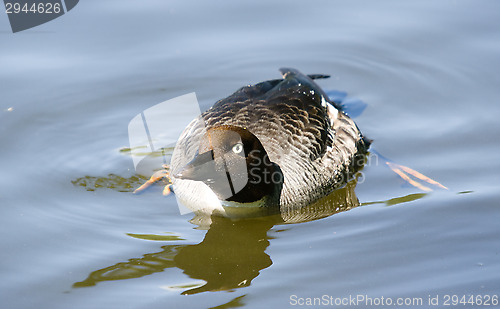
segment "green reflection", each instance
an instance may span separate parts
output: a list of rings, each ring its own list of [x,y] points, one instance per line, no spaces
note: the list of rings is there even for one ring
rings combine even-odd
[[[134,175],[130,177],[126,178],[118,175],[112,174],[107,175],[109,176],[98,177],[90,176],[86,176],[78,178],[70,182],[74,185],[85,188],[88,191],[94,191],[99,188],[103,188],[112,189],[116,191],[123,192],[132,192],[147,180],[147,178],[143,176],[139,175]]]
[[[297,223],[314,220],[356,207],[359,203],[354,193],[356,183],[353,181],[345,187],[309,206],[289,211],[273,216],[242,219],[238,220],[213,216],[209,218],[209,228],[202,242],[198,244],[179,244],[180,238],[174,235],[164,235],[126,234],[132,237],[149,240],[166,241],[176,241],[176,243],[162,246],[162,252],[148,253],[138,258],[132,258],[125,262],[121,262],[111,266],[91,272],[86,279],[73,285],[75,288],[93,286],[102,281],[110,281],[137,278],[164,271],[169,268],[179,268],[188,276],[193,279],[203,280],[204,284],[197,284],[190,286],[184,286],[182,294],[193,294],[209,291],[231,290],[249,286],[262,270],[272,265],[272,259],[266,252],[271,238],[267,232],[277,224]],[[231,306],[239,304],[242,298],[236,298]],[[207,222],[196,217],[190,222]],[[173,290],[182,286],[171,286]]]
[[[93,272],[83,281],[75,283],[72,287],[86,287],[95,285],[102,281],[121,280],[142,277],[154,273],[161,272],[166,269],[176,267],[183,270],[185,274],[194,279],[200,279],[206,282],[204,285],[186,289],[182,294],[193,294],[208,291],[227,290],[250,285],[251,281],[259,274],[260,270],[267,268],[272,264],[271,258],[264,252],[269,244],[267,232],[275,223],[275,219],[265,218],[236,221],[219,217],[213,217],[211,226],[201,243],[193,245],[165,245],[160,252],[144,254],[141,258],[134,258]]]
[[[194,294],[209,291],[233,290],[251,285],[252,280],[273,263],[271,257],[265,252],[271,241],[268,231],[277,225],[305,222],[322,218],[360,206],[359,202],[355,194],[356,181],[352,180],[343,188],[336,191],[315,203],[305,207],[283,211],[278,215],[254,218],[238,219],[223,218],[214,216],[206,217],[195,216],[191,221],[200,227],[208,230],[202,242],[198,244],[179,244],[185,240],[173,234],[161,235],[128,233],[127,235],[138,239],[171,242],[163,246],[160,252],[142,254],[142,257],[132,258],[125,262],[120,262],[111,266],[91,272],[85,280],[73,284],[74,288],[95,286],[98,282],[139,278],[171,268],[179,268],[189,277],[201,283],[171,285],[165,288],[176,290],[181,289],[184,295]],[[386,201],[367,202],[361,205],[381,204],[392,205],[413,201],[424,197],[428,194],[419,193],[390,199]],[[236,298],[227,306],[238,306],[241,302],[241,298]],[[275,229],[284,232],[288,229]]]
[[[422,198],[428,195],[428,193],[418,193],[416,194],[410,194],[405,196],[394,198],[388,200],[382,201],[366,202],[362,203],[362,206],[370,205],[375,204],[386,204],[387,206],[391,206],[403,203],[414,201]]]
[[[71,181],[74,186],[82,187],[88,191],[94,191],[101,188],[111,189],[120,192],[132,192],[150,178],[137,174],[138,175],[133,175],[127,178],[112,173],[105,176],[84,176]],[[126,147],[119,149],[119,152],[124,155],[154,158],[169,157],[172,153],[174,148],[172,147],[161,148],[152,152],[146,150],[150,149],[146,146],[140,146],[133,148],[126,148]],[[137,149],[144,149],[144,152],[138,152]],[[133,149],[135,153],[131,153]]]
[[[166,155],[171,156],[173,151],[174,147],[169,147],[161,148],[157,150],[153,151],[148,151],[150,147],[146,146],[136,146],[138,147],[130,148],[124,147],[119,150],[120,153],[131,156],[136,156],[143,157],[141,156],[147,157],[145,156],[156,157],[161,157]],[[139,149],[145,151],[143,152],[138,152]],[[134,151],[133,153],[131,152]]]
[[[170,241],[185,240],[185,239],[178,237],[180,236],[172,235],[166,235],[146,234],[139,234],[127,233],[126,235],[130,236],[134,238],[147,240],[158,241]]]
[[[154,273],[163,271],[166,268],[175,267],[173,259],[177,253],[178,249],[183,246],[178,245],[176,246],[166,246],[161,248],[165,249],[162,252],[146,254],[141,258],[133,258],[125,262],[119,263],[93,272],[83,281],[74,283],[72,287],[87,287],[97,285],[95,284],[102,281],[119,280],[142,277]]]
[[[229,290],[249,286],[252,280],[259,275],[260,271],[272,265],[272,260],[265,250],[269,245],[268,231],[276,222],[271,218],[252,219],[235,221],[224,218],[214,217],[211,226],[202,242],[196,245],[187,246],[180,250],[174,260],[178,268],[183,269],[185,274],[192,278],[206,281],[205,285],[197,288],[186,290],[181,294],[192,294],[209,291]]]

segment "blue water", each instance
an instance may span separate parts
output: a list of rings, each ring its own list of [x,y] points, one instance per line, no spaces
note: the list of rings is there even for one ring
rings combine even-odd
[[[492,296],[500,294],[499,160],[500,68],[500,5],[497,1],[339,2],[312,2],[218,1],[191,3],[179,1],[87,1],[82,1],[66,15],[32,29],[12,35],[6,14],[0,14],[0,213],[0,296],[3,308],[209,308],[226,304],[225,308],[300,307],[293,302],[326,295],[341,299],[363,295],[373,298],[422,298],[422,306],[393,306],[430,308],[429,299],[437,296],[442,307],[447,295]],[[363,177],[349,189],[355,192],[352,209],[314,221],[283,225],[269,219],[234,222],[218,218],[208,230],[192,220],[193,214],[180,215],[173,196],[163,197],[159,187],[137,197],[129,191],[138,185],[131,157],[127,154],[129,121],[140,112],[167,99],[195,91],[201,104],[210,105],[242,86],[279,77],[278,67],[296,67],[305,73],[327,73],[333,77],[318,82],[325,90],[346,92],[349,99],[366,103],[366,108],[356,115],[356,123],[373,142],[373,148],[388,158],[424,173],[450,188],[426,193],[405,183],[381,163],[373,162],[363,169]],[[74,181],[87,177],[88,186]],[[351,307],[375,307],[363,302]],[[470,303],[456,307],[480,307]],[[101,181],[101,188],[91,181]]]

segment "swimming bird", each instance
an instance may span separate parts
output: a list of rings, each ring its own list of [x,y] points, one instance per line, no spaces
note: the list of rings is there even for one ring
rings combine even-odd
[[[305,206],[327,195],[347,182],[365,162],[365,156],[371,141],[364,137],[355,123],[335,102],[331,101],[322,89],[313,80],[330,77],[324,74],[306,75],[294,69],[284,67],[281,71],[282,78],[243,87],[225,99],[220,100],[188,125],[181,135],[173,152],[169,174],[177,200],[195,212],[228,216],[241,212],[273,212]],[[149,184],[168,174],[164,169],[150,179]]]

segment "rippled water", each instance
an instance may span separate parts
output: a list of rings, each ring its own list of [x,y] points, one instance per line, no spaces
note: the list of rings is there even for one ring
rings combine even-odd
[[[430,297],[438,297],[442,306],[446,295],[498,295],[500,291],[499,163],[500,61],[500,5],[497,1],[385,2],[240,2],[216,1],[195,3],[169,2],[82,1],[72,11],[58,19],[28,31],[11,34],[6,15],[0,14],[0,145],[1,265],[0,298],[4,308],[109,308],[234,307],[291,306],[301,298],[329,296],[343,298],[360,295],[375,298],[421,298],[426,308]],[[142,180],[135,174],[131,158],[124,149],[128,146],[127,124],[138,113],[165,100],[194,91],[205,107],[246,84],[279,77],[278,67],[295,67],[306,73],[327,73],[333,77],[319,82],[324,89],[346,91],[349,99],[364,101],[368,106],[356,121],[363,132],[374,141],[373,148],[389,158],[426,174],[450,188],[426,193],[407,185],[381,163],[373,162],[364,168],[363,177],[328,198],[324,205],[307,214],[325,218],[307,222],[286,224],[276,217],[238,221],[216,218],[209,229],[190,214],[180,215],[173,196],[163,197],[159,186],[140,196],[130,193]]]

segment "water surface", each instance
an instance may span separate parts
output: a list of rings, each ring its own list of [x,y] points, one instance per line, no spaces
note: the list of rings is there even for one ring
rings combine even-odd
[[[4,308],[147,308],[239,306],[252,308],[292,306],[294,299],[327,295],[340,298],[352,296],[422,298],[426,308],[429,296],[439,296],[441,304],[445,295],[496,295],[500,293],[499,161],[500,65],[500,5],[495,1],[423,1],[408,3],[358,1],[354,3],[317,1],[276,3],[257,1],[236,3],[225,1],[190,3],[179,1],[81,1],[71,12],[45,25],[12,35],[5,14],[0,14],[0,147],[1,262],[0,295]],[[122,150],[128,146],[127,125],[134,116],[155,104],[194,91],[202,105],[209,105],[244,85],[279,77],[278,67],[295,67],[304,72],[331,74],[332,78],[318,82],[324,89],[346,91],[349,99],[361,100],[369,105],[355,121],[381,154],[438,180],[450,189],[426,193],[407,185],[382,164],[372,163],[365,167],[362,178],[331,198],[329,216],[308,222],[285,224],[275,217],[235,222],[216,218],[209,230],[191,214],[180,215],[173,196],[163,197],[159,187],[136,197],[130,192],[139,182],[130,157]],[[86,178],[89,184],[75,183]]]

